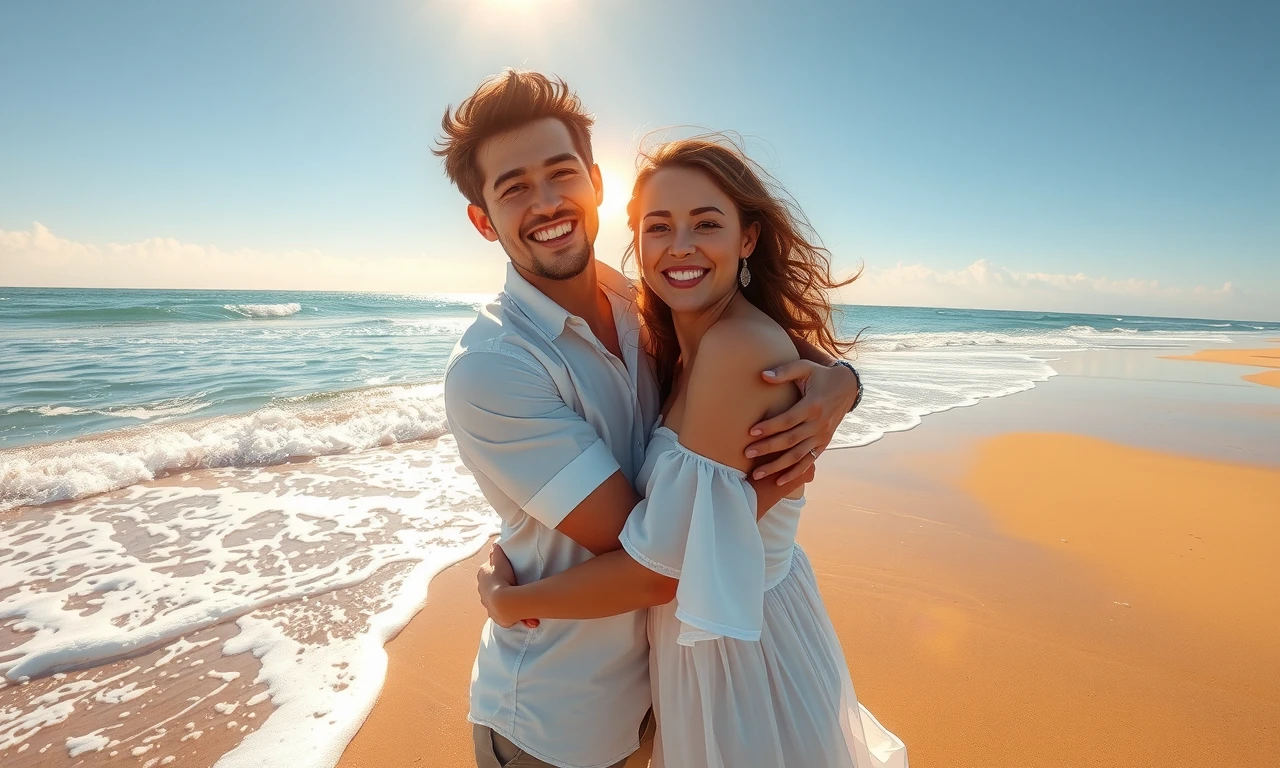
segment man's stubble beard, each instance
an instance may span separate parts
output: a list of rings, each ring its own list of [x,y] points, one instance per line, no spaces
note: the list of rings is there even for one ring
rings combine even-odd
[[[568,280],[578,276],[585,270],[591,258],[592,250],[590,243],[583,242],[581,246],[566,246],[565,250],[577,248],[567,253],[558,253],[553,262],[544,261],[533,254],[531,249],[521,240],[518,244],[529,262],[524,267],[538,277],[558,281]],[[512,249],[504,244],[509,255]]]

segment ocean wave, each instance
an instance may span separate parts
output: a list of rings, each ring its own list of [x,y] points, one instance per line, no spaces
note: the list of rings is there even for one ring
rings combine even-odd
[[[301,311],[301,305],[297,303],[284,303],[280,304],[228,304],[223,306],[224,309],[242,316],[252,318],[270,318],[283,317],[295,314]]]
[[[51,417],[73,415],[98,415],[121,418],[128,418],[145,421],[161,417],[171,417],[190,414],[208,407],[212,404],[202,399],[203,394],[193,396],[176,398],[155,403],[135,405],[123,405],[100,408],[46,405],[36,406],[20,406],[8,408],[6,414],[29,413]]]
[[[0,510],[80,498],[129,486],[164,474],[202,467],[257,466],[278,464],[291,459],[343,453],[438,436],[447,431],[441,389],[437,384],[354,391],[295,403],[283,403],[243,415],[127,429],[86,438],[0,451]]]
[[[497,528],[498,520],[463,467],[451,440],[384,451],[327,457],[279,472],[245,469],[211,470],[198,480],[140,486],[126,494],[99,497],[68,507],[17,513],[0,530],[0,561],[7,589],[0,590],[0,613],[15,632],[0,657],[0,688],[44,677],[39,695],[11,698],[0,721],[0,753],[14,754],[49,743],[48,762],[71,764],[59,756],[64,740],[41,729],[59,725],[58,734],[88,734],[65,740],[71,753],[103,722],[127,722],[129,736],[154,764],[166,763],[202,730],[181,729],[183,721],[197,721],[205,733],[242,724],[236,746],[217,760],[220,766],[330,765],[361,724],[385,677],[385,645],[422,606],[430,579],[445,566],[475,553]],[[235,622],[235,636],[225,644],[217,639],[216,624]],[[247,673],[254,686],[227,685]],[[125,658],[133,660],[113,670],[102,665]],[[184,685],[182,697],[169,695],[175,685]]]
[[[1059,330],[1033,331],[950,331],[903,333],[868,333],[860,342],[860,347],[867,350],[884,351],[922,350],[961,347],[972,348],[976,351],[986,348],[1009,351],[1035,351],[1080,350],[1120,346],[1159,348],[1178,347],[1196,343],[1227,343],[1231,338],[1220,333],[1191,331],[1143,332],[1136,329],[1115,327],[1104,331],[1089,326],[1075,325]]]
[[[176,319],[180,307],[142,306],[69,308],[45,309],[24,309],[20,306],[11,316],[14,320],[31,321],[42,323],[66,323],[91,326],[96,325],[155,322]]]

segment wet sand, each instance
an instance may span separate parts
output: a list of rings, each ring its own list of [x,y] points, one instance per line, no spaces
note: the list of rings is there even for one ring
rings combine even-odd
[[[826,454],[799,536],[814,563],[826,604],[839,633],[861,701],[907,743],[913,766],[1051,767],[1280,765],[1280,652],[1270,640],[1280,612],[1273,588],[1280,576],[1267,544],[1277,541],[1280,450],[1265,438],[1280,428],[1280,403],[1269,390],[1223,385],[1208,367],[1129,352],[1061,361],[1062,375],[1028,393],[928,417],[923,429],[896,434],[870,446]],[[382,697],[339,765],[472,765],[465,689],[483,617],[474,597],[474,560],[445,572],[433,582],[427,607],[388,648],[392,660]]]
[[[439,573],[431,582],[426,605],[386,648],[389,657],[385,683],[375,707],[345,751],[339,765],[354,768],[384,768],[388,766],[474,766],[469,725],[466,720],[471,669],[485,615],[476,597],[474,574],[486,556],[484,551]]]
[[[824,454],[800,532],[848,659],[860,700],[908,744],[913,766],[1034,767],[1244,765],[1280,765],[1280,656],[1272,628],[1280,624],[1279,567],[1270,550],[1280,538],[1280,392],[1242,382],[1229,367],[1158,358],[1154,352],[1114,351],[1064,357],[1053,365],[1062,374],[1028,392],[928,417],[923,426],[864,447]],[[220,655],[239,630],[229,621],[194,632],[174,643],[96,667],[0,687],[0,712],[45,694],[78,707],[74,721],[50,724],[0,755],[4,765],[212,765],[273,712],[254,654]],[[390,659],[379,700],[341,757],[341,766],[472,766],[466,692],[483,616],[473,591],[478,555],[449,568],[432,580],[425,606],[386,647]],[[323,615],[375,602],[384,579],[402,579],[404,566],[395,565],[365,584],[312,597]],[[160,479],[147,486],[183,485],[216,490],[225,471]],[[68,759],[66,739],[94,733],[118,743]],[[88,502],[88,512],[106,519],[125,511],[126,491]],[[308,624],[288,614],[298,642],[320,642],[335,628]],[[305,464],[268,471],[273,485],[315,470]],[[0,648],[21,640],[10,625],[2,625]],[[246,488],[266,488],[267,475],[257,476]],[[27,516],[9,513],[0,520],[12,526]]]
[[[1170,357],[1170,359],[1214,362],[1246,366],[1280,369],[1280,352],[1280,348],[1270,348],[1268,349],[1221,349],[1201,350],[1191,355]],[[1273,387],[1280,387],[1280,370],[1273,370],[1241,376],[1244,380]],[[1270,340],[1276,342],[1280,340]]]
[[[0,663],[27,665],[0,675],[0,766],[211,766],[248,739],[257,739],[256,754],[288,752],[303,766],[335,762],[375,699],[383,678],[382,651],[389,627],[408,621],[433,575],[449,562],[475,552],[492,530],[482,517],[468,517],[479,495],[454,486],[456,460],[441,459],[427,442],[262,468],[228,468],[179,473],[82,500],[0,513],[1,600],[14,599],[30,613],[0,617]],[[221,589],[213,608],[209,596],[215,582]],[[258,757],[260,764],[281,765],[280,759]],[[453,516],[425,513],[444,506]]]

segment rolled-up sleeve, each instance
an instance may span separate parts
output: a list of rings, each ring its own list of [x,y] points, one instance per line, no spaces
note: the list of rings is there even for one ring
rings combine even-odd
[[[447,417],[465,463],[474,471],[479,471],[529,514],[548,527],[555,528],[577,505],[620,468],[614,455],[594,428],[565,403],[549,373],[533,360],[502,351],[478,351],[465,354],[454,361],[445,377],[445,400]]]

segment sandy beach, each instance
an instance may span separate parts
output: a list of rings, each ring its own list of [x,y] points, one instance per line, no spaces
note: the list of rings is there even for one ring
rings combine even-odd
[[[1280,536],[1280,401],[1274,388],[1243,380],[1236,365],[1203,365],[1222,350],[1170,360],[1151,348],[1066,353],[1052,365],[1059,374],[1025,392],[927,416],[921,426],[865,446],[825,453],[800,530],[864,705],[907,743],[913,766],[1049,768],[1280,764],[1280,654],[1272,638],[1280,617],[1280,567],[1271,552]],[[469,678],[483,615],[474,592],[475,548],[493,531],[468,476],[436,446],[448,437],[384,450],[259,468],[230,468],[182,473],[55,507],[28,507],[0,515],[18,541],[11,567],[29,569],[46,560],[68,581],[82,578],[78,551],[115,552],[138,560],[129,570],[105,573],[113,587],[64,591],[61,606],[97,623],[104,649],[128,640],[129,594],[182,595],[231,579],[245,586],[228,616],[93,666],[42,663],[66,670],[0,686],[0,762],[7,766],[82,765],[211,766],[255,736],[297,752],[295,726],[271,732],[264,722],[283,713],[339,734],[340,766],[472,766],[466,710]],[[291,666],[346,643],[345,656],[315,656],[346,712],[325,711]],[[0,646],[19,647],[31,629],[11,621],[0,625]],[[162,603],[135,631],[150,631],[173,609]],[[453,518],[422,515],[438,498],[452,503]],[[379,611],[377,635],[359,630]],[[388,637],[385,681],[378,648]],[[270,594],[303,595],[277,603]]]
[[[1280,369],[1280,348],[1239,350],[1235,349],[1222,349],[1202,350],[1187,356],[1175,356],[1168,359],[1175,359],[1223,363],[1235,365]],[[1264,372],[1245,375],[1241,377],[1248,381],[1269,386],[1280,387],[1280,370],[1270,370]]]
[[[851,668],[860,700],[908,744],[913,766],[1118,766],[1273,765],[1280,761],[1280,659],[1270,632],[1280,618],[1280,567],[1267,551],[1280,532],[1280,448],[1264,437],[1280,426],[1280,404],[1268,389],[1225,383],[1217,367],[1157,358],[1149,352],[1117,351],[1065,359],[1054,365],[1063,374],[1027,393],[929,417],[924,426],[859,449],[830,452],[823,458],[801,531]],[[427,606],[387,648],[391,659],[380,700],[339,765],[471,765],[465,689],[483,616],[474,597],[474,558],[442,573],[431,585]]]

